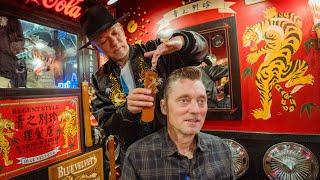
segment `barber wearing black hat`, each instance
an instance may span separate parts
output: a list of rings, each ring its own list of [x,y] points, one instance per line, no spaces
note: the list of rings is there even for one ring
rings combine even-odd
[[[154,101],[149,89],[143,88],[144,71],[153,67],[164,81],[173,70],[186,66],[198,65],[205,56],[207,52],[207,44],[205,39],[195,32],[181,31],[174,33],[168,42],[163,43],[158,39],[150,41],[143,45],[137,44],[132,46],[127,43],[123,27],[119,22],[122,18],[117,19],[112,16],[104,6],[96,5],[89,9],[81,18],[80,23],[89,40],[81,49],[91,45],[101,48],[110,60],[103,65],[96,73],[93,77],[93,83],[96,93],[96,99],[92,100],[93,114],[97,119],[101,127],[109,134],[119,135],[122,142],[122,149],[125,150],[132,143],[138,139],[155,131],[161,128],[165,121],[162,121],[162,115],[159,106],[159,102],[161,98],[161,86],[156,98],[155,119],[150,123],[144,123],[140,121],[141,112],[144,107],[152,107]]]

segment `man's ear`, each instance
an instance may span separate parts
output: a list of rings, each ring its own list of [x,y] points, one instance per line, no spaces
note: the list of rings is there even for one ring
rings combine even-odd
[[[160,102],[160,105],[162,114],[167,115],[167,108],[166,103],[164,99],[163,98]]]

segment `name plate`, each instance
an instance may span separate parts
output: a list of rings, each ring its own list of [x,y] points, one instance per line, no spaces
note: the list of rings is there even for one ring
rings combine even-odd
[[[49,180],[68,179],[89,179],[102,180],[104,179],[103,162],[102,148],[95,150],[84,154],[79,156],[63,162],[49,167],[48,170]]]

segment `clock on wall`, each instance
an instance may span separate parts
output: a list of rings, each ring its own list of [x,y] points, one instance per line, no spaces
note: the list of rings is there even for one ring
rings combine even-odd
[[[137,9],[130,8],[129,14],[125,21],[126,28],[125,26],[125,29],[129,44],[142,43],[142,37],[149,33],[148,28],[149,23],[150,25],[150,20],[146,18],[147,11],[145,10],[143,10],[139,7],[137,7]]]
[[[318,162],[316,156],[308,149],[302,145],[296,143],[290,142],[283,142],[274,145],[267,150],[263,158],[263,168],[265,172],[270,179],[289,180],[303,180],[307,179],[314,180],[318,177],[319,167]]]

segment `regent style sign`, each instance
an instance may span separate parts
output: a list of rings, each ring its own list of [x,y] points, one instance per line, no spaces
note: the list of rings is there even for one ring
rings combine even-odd
[[[67,97],[39,98],[29,99],[0,100],[0,155],[0,179],[6,179],[23,174],[48,165],[74,155],[81,153],[81,149],[79,109],[78,96],[69,96]]]

